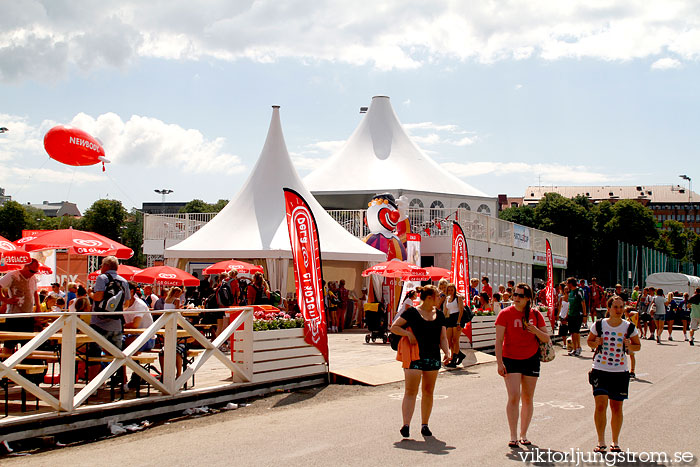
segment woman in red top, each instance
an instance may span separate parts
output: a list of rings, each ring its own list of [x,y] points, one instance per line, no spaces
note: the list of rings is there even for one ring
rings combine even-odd
[[[504,376],[508,397],[506,410],[510,431],[509,447],[516,448],[519,442],[523,445],[531,445],[527,438],[527,432],[533,413],[533,397],[540,368],[539,351],[539,341],[546,342],[550,340],[544,319],[539,311],[531,308],[533,293],[529,285],[520,282],[516,287],[512,295],[514,305],[506,308],[500,312],[495,322],[496,334],[495,350],[499,375]],[[519,403],[523,403],[520,413],[521,425],[519,438],[517,435],[518,411]]]

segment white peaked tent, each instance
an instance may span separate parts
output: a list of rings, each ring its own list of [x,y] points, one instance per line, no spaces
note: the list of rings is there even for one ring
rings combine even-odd
[[[315,193],[338,193],[348,191],[374,193],[389,191],[406,190],[467,196],[488,196],[450,173],[419,149],[406,133],[391,105],[389,97],[375,95],[364,118],[341,150],[332,156],[321,166],[305,177],[304,181],[309,190]]]
[[[291,162],[282,133],[278,106],[273,106],[273,113],[264,147],[254,168],[241,189],[222,211],[193,235],[166,250],[166,258],[210,260],[229,259],[266,259],[267,265],[266,270],[273,289],[285,290],[291,248],[286,220],[283,187],[293,188],[304,198],[312,209],[318,227],[322,260],[340,261],[373,262],[386,260],[385,254],[371,247],[353,236],[334,220],[315,199],[303,184]]]

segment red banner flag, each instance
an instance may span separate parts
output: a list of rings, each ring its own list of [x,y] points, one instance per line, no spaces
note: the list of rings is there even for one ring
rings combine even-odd
[[[546,303],[548,310],[548,317],[553,329],[555,318],[555,293],[553,274],[553,259],[551,247],[549,240],[547,238],[546,243],[546,266],[547,272],[546,295]]]
[[[469,289],[469,273],[468,250],[465,236],[461,227],[456,221],[453,221],[452,247],[451,268],[450,281],[455,284],[457,293],[465,297],[465,304],[470,304]]]
[[[289,232],[294,268],[294,275],[299,307],[305,320],[304,335],[305,341],[317,348],[328,363],[328,343],[326,321],[323,298],[320,247],[316,222],[312,212],[305,200],[294,190],[283,187],[285,200],[287,223]]]

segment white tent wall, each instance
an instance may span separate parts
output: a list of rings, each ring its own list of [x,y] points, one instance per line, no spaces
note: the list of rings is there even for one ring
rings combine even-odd
[[[684,293],[694,294],[696,288],[700,287],[700,277],[687,275],[680,273],[666,272],[650,274],[646,280],[646,287],[661,288],[665,293],[677,291]]]

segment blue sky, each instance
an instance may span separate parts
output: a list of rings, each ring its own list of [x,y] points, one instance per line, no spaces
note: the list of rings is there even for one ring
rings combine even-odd
[[[187,201],[196,197],[209,202],[232,197],[246,178],[262,148],[273,105],[281,105],[282,123],[289,151],[302,177],[340,147],[361,120],[358,107],[368,105],[373,95],[389,95],[398,116],[420,147],[446,168],[487,194],[521,196],[528,185],[633,184],[679,184],[681,172],[698,178],[700,79],[700,7],[693,1],[513,1],[509,2],[325,1],[202,2],[152,1],[145,8],[137,1],[103,2],[55,1],[17,1],[3,4],[0,24],[0,125],[11,130],[0,136],[0,186],[19,202],[71,200],[83,210],[101,196],[121,200],[127,208],[160,199],[153,188],[174,189],[168,200]],[[103,140],[110,163],[103,175],[100,166],[71,168],[48,158],[42,144],[44,132],[58,123],[74,124]]]

